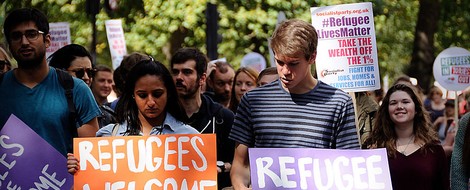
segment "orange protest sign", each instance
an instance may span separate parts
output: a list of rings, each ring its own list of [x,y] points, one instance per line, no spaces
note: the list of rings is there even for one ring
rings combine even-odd
[[[169,135],[147,136],[104,137],[90,138],[74,138],[74,154],[80,161],[80,170],[74,175],[74,188],[77,189],[151,189],[217,189],[216,148],[216,136],[213,134],[200,134],[196,135]]]

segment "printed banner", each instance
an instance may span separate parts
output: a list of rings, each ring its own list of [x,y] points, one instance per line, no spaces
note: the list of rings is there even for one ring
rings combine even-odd
[[[470,86],[470,51],[463,48],[457,47],[452,47],[446,49],[440,53],[434,61],[433,70],[434,77],[439,84],[448,90],[457,91],[464,90]]]
[[[70,189],[73,184],[73,176],[67,172],[67,162],[66,158],[46,141],[42,138],[23,122],[15,116],[11,115],[4,126],[0,133],[0,189],[13,189],[17,190],[24,189]]]
[[[56,23],[50,23],[49,25],[49,29],[50,27],[49,33],[51,37],[51,44],[46,50],[46,58],[62,47],[71,44],[71,41],[70,26],[68,22],[58,22]]]
[[[310,189],[327,190],[372,189],[392,189],[386,149],[356,150],[322,149],[304,148],[249,148],[249,155],[251,174],[252,189]]]
[[[216,145],[215,135],[211,134],[200,134],[198,135],[161,135],[144,137],[140,136],[112,137],[84,138],[74,138],[74,154],[80,161],[80,170],[74,176],[75,181],[74,189],[82,189],[86,190],[95,189],[126,189],[131,190],[184,189],[199,190],[197,189],[217,190]]]
[[[123,58],[127,53],[126,44],[124,34],[122,27],[122,21],[120,20],[106,20],[105,23],[107,35],[108,43],[112,60],[112,63],[113,69],[116,69],[120,64]]]
[[[318,79],[330,85],[341,89],[348,92],[366,91],[380,89],[380,82],[374,21],[372,3],[368,2],[366,3],[348,4],[320,7],[311,7],[312,23],[318,34],[318,44],[316,62],[316,68]]]

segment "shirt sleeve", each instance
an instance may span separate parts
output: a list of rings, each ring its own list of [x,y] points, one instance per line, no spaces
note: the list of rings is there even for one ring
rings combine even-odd
[[[236,113],[234,119],[233,125],[230,133],[229,138],[241,144],[247,145],[249,147],[253,147],[254,145],[253,126],[251,121],[251,117],[250,104],[248,98],[248,94],[245,94],[242,98],[239,105]]]
[[[73,93],[74,102],[77,112],[78,118],[78,124],[81,126],[86,123],[98,116],[101,115],[101,112],[92,93],[90,89],[82,80],[75,78],[73,78],[74,82],[74,86]]]
[[[355,116],[353,103],[351,98],[349,96],[347,100],[344,104],[341,111],[341,115],[338,122],[337,123],[337,128],[338,132],[337,134],[336,141],[332,141],[337,144],[335,145],[337,146],[332,146],[332,148],[344,149],[360,149],[360,147],[359,140],[355,123]]]

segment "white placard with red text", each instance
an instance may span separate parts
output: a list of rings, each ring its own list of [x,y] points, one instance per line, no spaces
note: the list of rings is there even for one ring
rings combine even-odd
[[[56,23],[50,23],[49,26],[49,33],[51,38],[51,42],[50,46],[46,49],[46,58],[62,47],[71,44],[70,24],[67,22],[58,22]]]
[[[318,34],[318,44],[316,62],[316,68],[318,79],[330,85],[341,89],[348,92],[352,92],[374,90],[380,88],[380,79],[378,66],[377,47],[376,43],[372,3],[368,2],[367,3],[345,4],[332,6],[316,7],[311,7],[312,23]]]
[[[433,75],[437,82],[447,90],[458,91],[464,90],[470,86],[470,51],[463,48],[457,47],[451,47],[442,51],[436,58],[434,62],[433,69]]]
[[[106,20],[105,23],[107,35],[108,42],[112,60],[112,63],[113,69],[116,69],[120,64],[123,58],[127,53],[126,44],[124,36],[124,34],[122,26],[122,21],[120,20]]]

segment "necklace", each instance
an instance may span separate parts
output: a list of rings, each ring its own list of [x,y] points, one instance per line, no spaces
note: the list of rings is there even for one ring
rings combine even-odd
[[[403,151],[400,152],[404,155],[405,155],[405,153],[409,145],[414,138],[414,135],[413,135],[408,142]]]

